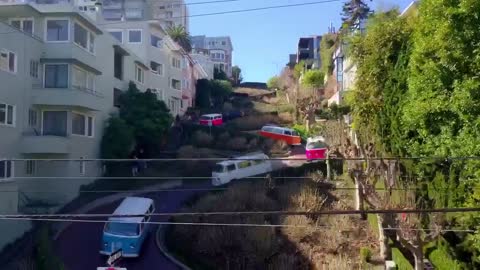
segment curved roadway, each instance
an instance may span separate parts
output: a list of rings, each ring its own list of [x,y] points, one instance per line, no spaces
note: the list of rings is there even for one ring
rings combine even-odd
[[[104,223],[73,223],[63,232],[55,243],[56,253],[63,261],[67,269],[72,270],[94,270],[98,267],[106,266],[106,261],[107,257],[99,254],[102,232]],[[140,258],[122,258],[117,266],[125,267],[129,270],[136,270],[157,269],[168,270],[179,269],[175,264],[161,254],[156,244],[155,238],[155,234],[151,232],[144,244]],[[192,191],[175,192],[174,190],[165,192],[144,194],[140,196],[152,198],[155,202],[157,212],[174,212],[180,208],[183,202],[196,193]],[[98,208],[88,213],[106,214],[111,214],[119,204],[120,201]],[[151,221],[167,221],[168,217],[153,217]],[[158,226],[154,226],[154,232]]]
[[[94,270],[98,267],[106,266],[106,261],[107,257],[99,254],[104,223],[74,223],[64,230],[55,243],[56,252],[69,270]],[[155,269],[168,270],[179,269],[176,265],[167,258],[163,256],[156,245],[155,235],[152,232],[145,241],[140,258],[123,258],[116,266],[125,267],[129,270],[138,270]],[[173,190],[171,191],[141,194],[141,196],[152,198],[155,202],[157,212],[176,212],[182,205],[185,201],[198,192],[192,191],[187,191],[177,192]],[[111,214],[119,204],[120,201],[97,208],[89,212],[97,214]],[[296,167],[302,165],[305,161],[290,160],[292,161],[277,161],[278,163],[274,165],[275,169],[288,166]],[[305,157],[305,150],[300,147],[295,147],[292,152],[290,158],[296,159]],[[210,186],[210,183],[205,183],[186,186],[182,188],[205,188]],[[167,221],[169,217],[153,217],[151,221]],[[154,226],[154,232],[158,226]]]

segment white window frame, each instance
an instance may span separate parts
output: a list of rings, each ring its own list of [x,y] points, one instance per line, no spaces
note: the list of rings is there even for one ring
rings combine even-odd
[[[13,26],[12,23],[14,21],[20,21],[20,26],[19,30],[21,30],[22,32],[29,33],[24,31],[24,22],[27,21],[31,21],[32,23],[32,33],[30,33],[28,34],[34,35],[35,31],[35,21],[33,17],[19,17],[17,18],[10,18],[8,21],[11,26]]]
[[[0,175],[0,182],[4,181],[8,181],[10,179],[14,178],[15,174],[15,165],[13,161],[5,159],[0,159],[0,162],[4,162],[4,175]],[[10,166],[10,175],[11,176],[7,177],[7,164],[11,165]]]
[[[71,127],[70,134],[73,136],[86,137],[90,138],[94,138],[95,130],[95,117],[92,115],[81,112],[76,111],[72,111],[71,114]],[[76,114],[81,115],[85,117],[85,130],[84,134],[78,134],[74,133],[73,128],[73,114]],[[89,135],[89,128],[88,124],[90,118],[92,122],[92,126],[91,135]]]
[[[38,119],[39,113],[38,115],[38,110],[37,110],[30,108],[28,112],[28,123],[29,127],[30,127],[34,128],[38,126]]]
[[[161,73],[156,70],[154,70],[150,68],[151,72],[156,75],[159,76],[164,77],[164,64],[162,63],[160,63],[153,61],[154,62],[159,66],[161,67]]]
[[[181,69],[181,60],[176,57],[171,57],[171,65],[172,67],[177,69]],[[177,62],[178,60],[178,64],[177,66]]]
[[[31,59],[30,62],[30,72],[29,70],[30,77],[37,79],[39,78],[40,74],[40,62],[37,60]]]
[[[67,113],[67,117],[66,122],[67,120],[65,132],[65,137],[67,137],[71,134],[69,134],[69,129],[68,127],[71,121],[70,117],[70,111],[69,111],[65,109],[45,109],[40,111],[41,118],[40,125],[40,130],[43,137],[44,135],[44,118],[45,120],[44,113],[47,112],[65,112]],[[46,136],[51,136],[49,135],[48,135]]]
[[[170,87],[174,90],[181,91],[182,87],[182,80],[179,80],[174,78],[170,78]],[[178,81],[180,85],[180,89],[174,88],[173,80],[174,80]]]
[[[71,39],[72,34],[71,21],[68,17],[60,17],[56,18],[50,17],[45,19],[45,23],[44,28],[45,29],[44,34],[44,38],[45,42],[50,43],[69,43]],[[48,22],[51,21],[62,21],[66,19],[67,23],[68,35],[67,40],[48,40]]]
[[[96,88],[95,78],[95,74],[92,73],[78,66],[74,65],[72,65],[72,87],[80,87],[82,86],[73,85],[73,83],[75,80],[74,75],[75,77],[75,73],[74,69],[76,69],[82,72],[85,72],[86,76],[85,77],[85,86],[83,90],[91,91],[95,92]],[[92,83],[91,88],[87,88],[89,87],[89,78],[92,78]]]
[[[36,160],[26,160],[25,163],[25,174],[28,175],[34,175],[36,172],[36,166],[37,168]]]
[[[141,66],[136,64],[135,67],[135,81],[143,85],[145,81],[145,71]],[[138,80],[138,76],[140,70],[141,72],[140,71],[141,76],[141,80]]]
[[[11,104],[5,103],[0,101],[1,106],[2,105],[5,105],[5,121],[4,123],[0,122],[0,127],[4,126],[7,127],[15,127],[16,125],[16,106]],[[8,111],[9,107],[12,108],[12,115],[13,113],[12,120],[12,124],[9,124],[8,121],[9,115]]]
[[[124,33],[123,29],[108,29],[107,32],[114,37],[114,39],[118,41],[123,44],[124,42]],[[115,37],[111,34],[113,32],[119,32],[121,35],[121,39],[120,41]]]
[[[75,45],[86,51],[91,54],[95,55],[95,36],[92,31],[88,29],[85,25],[76,20],[75,20],[73,24],[73,38],[72,40]],[[75,41],[75,25],[77,25],[85,30],[87,34],[86,41],[86,47],[84,47],[80,44],[76,42]],[[90,48],[91,42],[93,38],[93,48]]]
[[[4,53],[7,54],[7,64],[6,69],[4,69],[0,67],[0,70],[2,70],[11,74],[16,74],[18,69],[18,58],[17,53],[6,49],[0,48],[0,53]],[[10,55],[13,54],[14,56],[14,71],[10,70]]]
[[[46,66],[51,65],[66,65],[67,67],[67,82],[66,87],[63,88],[59,87],[53,88],[56,89],[65,89],[69,88],[70,84],[71,77],[73,74],[71,75],[70,67],[71,65],[67,63],[47,63],[43,64],[43,80],[42,84],[44,88],[48,88],[46,86],[46,70],[47,72]]]
[[[143,29],[128,29],[127,32],[128,33],[127,36],[127,43],[130,44],[141,44],[143,41]],[[130,33],[133,31],[140,31],[140,41],[138,42],[131,42],[130,39]]]

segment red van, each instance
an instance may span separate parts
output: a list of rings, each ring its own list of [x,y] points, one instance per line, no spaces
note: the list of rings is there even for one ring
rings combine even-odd
[[[275,126],[273,126],[267,125],[269,126],[264,126],[259,133],[261,136],[269,138],[276,140],[280,140],[284,141],[289,145],[300,145],[301,143],[301,138],[297,132],[295,130],[287,128]]]
[[[320,137],[309,138],[307,139],[306,150],[306,156],[308,161],[326,159],[327,147],[327,143],[326,145],[325,140],[323,137],[319,136]]]
[[[219,126],[223,124],[223,119],[221,114],[208,114],[200,116],[200,122],[199,120],[200,125],[211,126]]]

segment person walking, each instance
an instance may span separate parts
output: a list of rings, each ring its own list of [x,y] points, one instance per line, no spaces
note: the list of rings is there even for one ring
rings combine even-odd
[[[135,177],[138,175],[139,171],[139,165],[138,158],[137,154],[135,150],[133,150],[130,155],[129,158],[129,159],[134,160],[131,163],[131,168],[132,176]]]

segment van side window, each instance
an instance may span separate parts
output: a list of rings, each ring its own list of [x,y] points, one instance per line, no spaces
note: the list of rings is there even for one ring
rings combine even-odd
[[[292,135],[291,131],[287,130],[284,130],[284,134],[286,135],[290,135],[291,136]]]
[[[238,163],[238,166],[240,169],[249,167],[250,165],[251,167],[250,161],[240,161],[242,162]]]
[[[227,171],[234,171],[236,169],[235,164],[231,164],[227,166]]]
[[[258,165],[263,163],[266,161],[262,160],[254,160],[253,163],[254,165]]]

